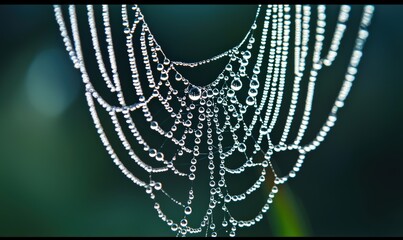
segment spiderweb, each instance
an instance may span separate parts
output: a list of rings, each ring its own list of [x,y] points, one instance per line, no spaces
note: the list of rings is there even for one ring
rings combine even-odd
[[[73,4],[65,8],[55,4],[55,14],[65,46],[75,67],[81,71],[85,90],[85,95],[94,124],[103,144],[113,161],[126,176],[149,195],[159,218],[180,236],[195,234],[210,236],[224,235],[235,236],[237,228],[251,227],[263,219],[281,185],[297,175],[304,162],[306,154],[317,149],[337,120],[337,112],[342,107],[354,81],[364,44],[368,36],[367,30],[374,10],[374,6],[364,6],[352,52],[340,90],[324,124],[312,139],[302,142],[310,121],[315,85],[322,69],[331,67],[338,54],[347,25],[351,7],[346,5],[340,6],[332,37],[326,40],[326,5],[276,5],[258,6],[255,17],[250,28],[241,42],[232,48],[211,58],[191,63],[174,61],[167,56],[152,33],[139,6],[121,6],[119,19],[111,17],[109,5],[95,6],[89,5],[79,10]],[[226,61],[225,66],[213,81],[204,85],[196,85],[184,75],[186,69],[207,65],[217,61]],[[294,156],[289,165],[281,167],[282,163],[276,160],[279,154],[292,151]],[[263,189],[271,187],[264,200],[259,202]],[[235,212],[240,208],[244,208],[241,214]],[[78,18],[79,11],[86,17]],[[121,52],[126,52],[123,58],[119,57]],[[69,15],[68,21],[62,16]]]

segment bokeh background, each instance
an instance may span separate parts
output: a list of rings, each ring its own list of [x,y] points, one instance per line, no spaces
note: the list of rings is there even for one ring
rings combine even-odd
[[[112,162],[103,147],[95,130],[87,107],[80,75],[73,67],[65,51],[50,5],[0,5],[0,12],[0,236],[173,236],[172,232],[157,216],[148,197],[142,190],[126,179]],[[403,159],[402,154],[403,92],[403,44],[403,5],[377,5],[355,84],[332,132],[319,148],[307,156],[306,162],[298,176],[282,188],[265,220],[253,228],[238,230],[238,236],[403,236]],[[247,19],[252,19],[256,6],[242,5],[227,6],[215,5],[157,6],[145,5],[143,10],[155,32],[159,32],[160,42],[166,42],[166,52],[184,60],[201,59],[234,45],[248,27]],[[219,38],[219,33],[225,35],[229,38]],[[168,32],[173,27],[176,34]],[[318,96],[326,97],[326,91]]]

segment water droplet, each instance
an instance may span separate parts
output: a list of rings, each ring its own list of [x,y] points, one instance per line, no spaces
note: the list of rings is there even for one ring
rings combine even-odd
[[[231,83],[231,88],[236,91],[240,90],[242,87],[242,83],[239,78],[235,78]]]
[[[194,86],[189,90],[188,94],[189,98],[193,101],[195,101],[199,100],[201,96],[201,92],[199,88]]]
[[[256,97],[258,94],[258,93],[257,89],[253,88],[250,88],[248,91],[248,95],[252,97]]]
[[[159,151],[156,155],[156,160],[161,161],[165,160],[164,159],[164,154],[160,152]]]
[[[162,184],[159,182],[157,182],[154,187],[156,190],[161,190],[162,188]]]
[[[188,222],[186,219],[183,219],[180,221],[180,225],[183,227],[187,226]]]
[[[192,212],[192,208],[189,206],[187,206],[184,211],[186,215],[190,215]]]
[[[233,89],[229,89],[227,92],[227,96],[229,97],[233,97],[235,94],[234,90]],[[218,100],[217,101],[218,103]]]
[[[250,96],[249,95],[246,99],[246,104],[250,106],[254,105],[255,101],[254,97]]]
[[[250,88],[258,88],[259,86],[260,85],[258,80],[256,80],[252,79],[250,82]]]
[[[161,77],[160,75],[161,80],[165,81],[166,80],[168,79],[169,75],[164,71],[162,72],[161,73]]]
[[[158,71],[162,71],[164,68],[162,64],[160,63],[157,64],[157,69]]]
[[[253,73],[257,75],[260,73],[260,68],[257,66],[255,66],[253,70]]]
[[[172,232],[173,231],[177,231],[178,229],[178,225],[177,224],[173,224],[171,227]]]
[[[247,50],[244,52],[243,58],[247,60],[251,57],[251,52]]]
[[[175,78],[176,81],[181,81],[182,79],[182,75],[180,73],[176,73]]]
[[[195,181],[195,175],[196,174],[193,173],[189,174],[189,180],[193,181],[194,179]]]
[[[266,135],[268,131],[267,127],[262,127],[260,128],[260,132],[262,135]]]
[[[238,146],[238,151],[241,152],[245,152],[246,150],[246,145],[244,143],[240,143]]]
[[[241,64],[240,71],[245,71],[246,70],[245,66],[247,66],[249,62],[248,60],[244,58],[245,59],[240,60],[240,66]]]
[[[154,149],[150,149],[149,152],[149,156],[151,157],[155,157],[157,155],[157,151]]]
[[[150,128],[154,130],[158,127],[158,123],[156,121],[152,121],[150,124]]]

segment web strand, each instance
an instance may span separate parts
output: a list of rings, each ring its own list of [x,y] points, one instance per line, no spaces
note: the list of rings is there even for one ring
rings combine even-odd
[[[338,110],[343,107],[356,76],[374,9],[371,5],[364,6],[353,50],[341,88],[326,120],[313,140],[304,145],[300,144],[310,123],[316,81],[321,70],[332,66],[342,46],[342,40],[347,28],[351,7],[345,4],[340,7],[335,29],[327,53],[323,52],[327,20],[325,4],[316,6],[316,21],[312,15],[313,7],[306,5],[259,5],[251,26],[240,43],[232,48],[213,57],[192,63],[171,60],[164,52],[152,33],[138,5],[129,8],[125,5],[120,6],[122,26],[112,26],[109,5],[102,5],[102,23],[96,24],[94,6],[86,5],[87,19],[95,61],[104,84],[118,101],[117,105],[111,104],[94,87],[98,79],[93,80],[87,71],[79,31],[79,19],[74,5],[67,6],[71,28],[70,34],[62,13],[62,6],[54,5],[54,12],[65,47],[75,67],[80,70],[85,88],[85,95],[91,116],[102,143],[115,164],[133,182],[144,189],[154,203],[157,214],[177,235],[200,234],[207,236],[229,235],[234,237],[238,228],[251,227],[262,220],[280,189],[280,185],[295,177],[303,164],[307,153],[314,150],[321,144],[336,122]],[[207,64],[225,57],[229,61],[214,81],[203,86],[196,86],[182,75],[177,66],[192,68]],[[272,184],[266,198],[248,218],[239,218],[231,207],[248,201],[267,184]],[[127,54],[124,60],[129,66],[129,80],[118,74],[120,60],[113,37],[124,37]],[[292,79],[289,105],[279,142],[274,142],[273,131],[280,123],[280,113],[285,111],[286,83]],[[298,155],[291,168],[280,171],[276,162],[281,152],[297,151]],[[168,189],[169,179],[162,179],[161,175],[173,177],[186,184],[182,195]],[[199,207],[194,204],[195,199],[207,196],[206,208],[201,211],[201,220],[193,221],[192,216]],[[298,106],[304,107],[295,139],[289,139],[292,124],[298,121],[296,111]],[[129,104],[123,93],[122,81],[131,81],[130,92],[138,102]],[[115,131],[106,131],[101,122],[106,120],[99,117],[97,108],[107,113]],[[139,176],[128,169],[117,155],[127,158],[145,174]],[[230,178],[247,175],[251,181],[234,191],[232,186],[238,186]],[[108,136],[115,134],[126,152],[115,151]],[[102,24],[105,34],[106,53],[102,52],[98,31]],[[171,216],[167,213],[170,208],[165,200],[182,211],[176,216]],[[199,192],[200,178],[207,181],[208,193]],[[301,103],[301,87],[306,78],[307,88],[305,101]],[[246,174],[252,170],[256,173],[255,179]],[[103,60],[103,54],[108,56],[109,62]],[[153,136],[161,141],[152,141]],[[291,66],[295,67],[292,71],[287,71]],[[312,34],[314,42],[310,43]],[[309,58],[312,53],[312,64]]]

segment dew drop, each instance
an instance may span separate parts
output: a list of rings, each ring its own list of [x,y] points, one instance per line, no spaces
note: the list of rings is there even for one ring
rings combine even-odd
[[[189,98],[193,101],[195,101],[199,100],[201,96],[201,92],[199,88],[194,86],[189,90],[188,94]]]
[[[262,135],[266,135],[268,132],[268,131],[267,127],[262,127],[260,128],[260,132]]]
[[[173,231],[177,231],[178,229],[178,225],[177,224],[173,224],[171,227],[172,232]]]
[[[160,75],[161,80],[165,81],[166,80],[168,79],[169,75],[165,72],[161,72],[161,77]]]
[[[237,91],[241,89],[242,87],[242,82],[237,78],[235,79],[231,82],[231,88],[235,91]]]
[[[260,84],[259,85],[259,81],[252,79],[250,82],[250,88],[254,88],[254,89],[258,88]]]
[[[248,95],[252,97],[256,97],[258,94],[258,93],[257,89],[253,88],[250,88],[248,91]]]
[[[180,225],[183,227],[187,226],[188,222],[186,219],[183,219],[180,221]]]
[[[158,123],[156,121],[152,121],[150,124],[150,128],[154,130],[155,129],[158,127]]]
[[[158,71],[162,71],[164,68],[162,64],[160,63],[158,63],[157,68]]]
[[[251,57],[251,52],[248,50],[246,50],[243,55],[243,58],[247,60]]]
[[[192,212],[192,208],[189,206],[187,206],[184,211],[186,215],[190,215]]]
[[[246,99],[246,104],[250,106],[252,106],[255,102],[255,101],[254,97],[250,96],[249,95]]]
[[[164,154],[160,152],[159,151],[156,155],[156,160],[161,161],[164,159]]]
[[[161,190],[162,188],[162,184],[159,182],[157,182],[154,187],[156,190]]]
[[[182,79],[182,75],[180,73],[176,73],[175,78],[176,81],[181,81]]]
[[[149,156],[151,157],[155,157],[157,155],[157,151],[154,149],[150,149],[149,152]]]
[[[238,146],[238,151],[241,152],[245,152],[246,150],[246,145],[244,143],[240,143]]]
[[[195,181],[195,175],[196,174],[193,173],[189,174],[189,180],[193,181],[194,179]]]

